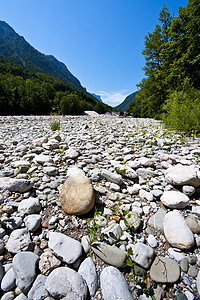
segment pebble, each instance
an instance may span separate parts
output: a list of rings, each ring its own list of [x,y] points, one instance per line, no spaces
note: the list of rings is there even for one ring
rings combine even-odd
[[[162,202],[166,207],[178,209],[182,209],[186,207],[188,205],[189,201],[189,197],[184,194],[180,192],[174,191],[165,191],[161,197],[161,200]]]
[[[150,276],[153,281],[160,283],[172,283],[177,282],[180,276],[180,268],[178,264],[173,260],[169,258],[160,256],[156,257],[150,269]]]
[[[95,265],[91,258],[89,257],[82,262],[78,270],[78,272],[85,280],[87,284],[89,291],[91,297],[93,297],[95,294],[97,290],[98,286],[98,278]]]
[[[154,256],[154,252],[152,248],[144,244],[139,242],[132,246],[133,251],[133,255],[131,257],[135,262],[141,266],[146,269],[149,268],[152,262]]]

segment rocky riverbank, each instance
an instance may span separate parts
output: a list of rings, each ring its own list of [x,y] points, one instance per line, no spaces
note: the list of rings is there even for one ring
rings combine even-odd
[[[1,207],[0,246],[0,262],[1,299],[38,299],[77,299],[102,299],[107,300],[124,299],[199,299],[200,295],[200,165],[200,139],[195,136],[188,138],[183,135],[167,131],[158,121],[147,119],[122,118],[101,116],[95,117],[57,117],[60,124],[60,131],[51,131],[52,117],[31,117],[1,117],[0,124],[0,203]]]

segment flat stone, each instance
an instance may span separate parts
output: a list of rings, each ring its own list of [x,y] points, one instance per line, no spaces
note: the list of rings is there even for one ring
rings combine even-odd
[[[173,283],[177,282],[180,276],[180,268],[178,264],[173,260],[167,257],[157,256],[154,261],[150,269],[150,276],[153,281],[160,283]]]
[[[164,191],[164,192],[160,199],[165,206],[171,208],[181,209],[185,208],[188,204],[190,199],[189,198],[188,196],[180,192],[176,191]]]
[[[80,242],[61,233],[53,232],[52,231],[49,235],[49,239],[48,246],[53,252],[58,257],[65,262],[71,264],[75,262],[82,254],[82,247],[80,243]]]
[[[36,155],[34,159],[34,162],[40,164],[44,165],[42,164],[46,163],[53,163],[53,161],[50,156],[41,154],[37,155]]]
[[[18,211],[22,216],[26,214],[28,215],[29,214],[34,214],[40,212],[41,208],[41,206],[39,200],[40,199],[30,197],[30,198],[23,200],[19,203],[18,210]]]
[[[149,225],[156,229],[162,229],[163,231],[163,221],[165,214],[166,216],[166,211],[164,209],[160,208],[158,210],[153,216],[149,218],[148,225]]]
[[[154,252],[152,248],[144,244],[139,242],[134,245],[132,249],[133,249],[133,255],[131,255],[132,260],[139,265],[146,269],[148,269],[150,266],[152,262],[154,256]]]
[[[24,221],[25,225],[29,231],[33,231],[33,232],[37,230],[40,226],[41,224],[42,218],[41,216],[36,214],[31,214],[33,215],[30,215],[24,218]]]
[[[186,219],[187,224],[192,232],[198,234],[200,233],[200,223],[196,218],[192,216],[188,216]]]
[[[174,185],[191,185],[195,187],[198,187],[200,184],[200,178],[198,178],[197,173],[194,167],[192,166],[184,166],[180,164],[175,165],[177,166],[172,166],[167,169],[165,175],[166,181],[171,184]]]
[[[78,270],[78,272],[85,280],[87,284],[89,291],[91,297],[93,297],[95,294],[97,290],[98,286],[98,278],[95,265],[91,258],[89,257],[82,262]]]
[[[47,252],[42,253],[40,257],[39,264],[39,268],[42,274],[44,275],[48,275],[56,268],[60,266],[61,262],[61,261],[54,256],[51,251],[47,251]]]
[[[16,279],[15,278],[15,274],[12,267],[6,272],[6,273],[3,278],[1,282],[1,289],[5,292],[12,290],[15,286]]]
[[[45,287],[51,296],[58,299],[62,299],[67,296],[68,298],[65,299],[72,299],[83,300],[87,298],[87,286],[85,281],[81,275],[74,271],[74,270],[67,267],[59,267],[51,272],[49,276],[47,278],[45,285]]]
[[[69,148],[69,149],[65,151],[65,157],[69,159],[75,159],[80,155],[78,151],[72,148]]]
[[[31,252],[25,252],[27,251],[16,254],[13,259],[13,268],[16,278],[16,284],[20,289],[21,291],[26,292],[30,287],[34,280],[36,276],[36,264],[39,258],[37,255]]]
[[[120,174],[116,174],[109,171],[105,169],[102,169],[101,174],[101,176],[105,178],[111,182],[115,183],[119,185],[123,184],[122,183],[122,176]]]
[[[187,273],[189,266],[188,260],[186,258],[182,258],[184,259],[181,259],[179,263],[180,267],[183,272]]]
[[[138,176],[136,172],[131,168],[127,166],[120,164],[119,164],[115,166],[116,171],[124,177],[131,179],[136,179]]]
[[[194,237],[183,216],[177,211],[171,211],[166,214],[163,221],[164,231],[165,236],[168,241],[173,247],[184,250],[190,249],[193,246],[194,242]]]
[[[101,289],[103,297],[104,300],[114,300],[118,299],[123,300],[132,300],[134,299],[130,291],[127,283],[125,278],[121,272],[116,268],[111,266],[104,268],[100,276],[100,281]]]
[[[28,191],[33,187],[33,183],[29,180],[25,179],[18,179],[6,177],[0,177],[0,191],[3,190],[7,190],[12,192],[16,192],[23,193]]]
[[[62,208],[66,213],[71,214],[78,215],[82,215],[87,213],[93,208],[95,200],[93,187],[89,179],[85,175],[81,175],[75,176],[71,175],[73,176],[68,177],[62,188],[62,190],[60,196]]]
[[[44,167],[44,171],[47,175],[51,176],[55,176],[58,175],[58,168],[54,167]]]
[[[20,229],[17,229],[12,232],[10,236],[6,245],[6,249],[10,252],[15,254],[20,252],[30,250],[32,246],[32,242],[31,241],[29,232],[24,228]]]
[[[156,248],[158,244],[156,238],[151,234],[150,234],[147,239],[147,241],[150,247],[155,248]]]
[[[168,252],[170,255],[171,256],[178,262],[185,258],[185,256],[182,252],[176,251],[172,248],[170,247],[168,250]],[[175,249],[178,250],[180,249]]]
[[[96,242],[92,244],[92,249],[95,254],[101,259],[105,262],[111,265],[121,268],[126,266],[126,262],[127,256],[126,252],[120,249],[115,246],[111,246],[107,244],[100,242]]]
[[[41,300],[46,298],[49,295],[45,287],[45,285],[47,277],[41,274],[37,276],[29,292],[28,293],[28,299],[30,300],[41,299]]]

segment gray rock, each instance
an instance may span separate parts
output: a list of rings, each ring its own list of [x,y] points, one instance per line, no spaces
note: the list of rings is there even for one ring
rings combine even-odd
[[[144,244],[139,242],[134,245],[132,249],[133,249],[133,255],[131,255],[131,258],[138,264],[144,268],[147,269],[149,268],[152,262],[154,256],[154,252],[152,248]]]
[[[160,199],[165,206],[171,208],[183,209],[184,208],[188,205],[189,201],[189,197],[186,195],[180,192],[176,191],[164,191],[164,192]]]
[[[55,176],[58,175],[58,168],[54,167],[44,167],[44,171],[47,175],[51,176]]]
[[[3,254],[5,247],[3,240],[0,239],[0,255]]]
[[[198,270],[195,265],[190,265],[188,271],[188,276],[195,278],[196,278],[197,274],[198,274]]]
[[[22,179],[18,179],[6,177],[0,177],[0,190],[7,190],[12,192],[16,192],[23,193],[30,190],[33,186],[33,184],[30,180]]]
[[[27,251],[16,254],[13,259],[13,268],[16,278],[16,284],[20,289],[23,293],[24,292],[28,291],[36,276],[36,264],[39,258],[37,255],[31,252],[25,252]]]
[[[112,244],[118,241],[119,241],[120,238],[122,234],[122,231],[120,225],[116,223],[111,221],[109,224],[109,226],[102,230],[103,238],[108,244]]]
[[[195,187],[198,187],[200,184],[200,178],[198,178],[197,173],[194,167],[192,166],[184,166],[180,164],[175,165],[177,166],[172,166],[167,169],[165,175],[166,181],[171,184],[174,185],[191,185]]]
[[[49,236],[49,240],[48,247],[52,250],[54,254],[60,258],[65,262],[71,264],[73,263],[81,256],[82,252],[82,248],[81,244],[78,241],[63,234],[62,233],[52,232]]]
[[[41,208],[41,206],[39,200],[40,199],[35,198],[31,198],[33,197],[26,199],[21,201],[19,204],[18,208],[18,212],[21,214],[19,215],[32,214],[40,212]]]
[[[55,257],[52,253],[53,252],[48,251],[43,253],[42,253],[40,257],[39,264],[39,268],[42,274],[47,275],[49,275],[52,270],[61,265],[61,261]]]
[[[178,264],[173,260],[167,257],[157,256],[159,257],[156,257],[150,269],[150,276],[153,281],[160,283],[172,283],[177,282],[180,276],[180,268]]]
[[[115,246],[111,246],[107,244],[100,242],[96,242],[92,244],[92,249],[95,254],[105,262],[111,265],[121,268],[126,266],[126,262],[127,256],[126,252],[120,249]]]
[[[45,285],[47,277],[43,275],[39,274],[41,275],[38,275],[33,284],[29,292],[28,293],[28,299],[30,300],[34,300],[38,299],[42,300],[48,297],[48,293],[45,287]]]
[[[103,295],[103,299],[106,300],[114,300],[118,299],[123,300],[132,300],[134,299],[130,291],[127,283],[124,277],[120,271],[116,268],[110,266],[105,268],[104,268],[102,272],[101,271],[100,280],[101,290]]]
[[[39,164],[43,164],[42,165],[45,163],[50,163],[48,162],[52,163],[53,161],[50,156],[41,154],[40,155],[36,155],[34,159],[34,163],[35,162]]]
[[[5,226],[7,229],[12,231],[20,227],[22,223],[22,218],[20,217],[11,217],[13,218],[6,219],[4,222]]]
[[[25,225],[29,231],[36,231],[40,226],[42,219],[42,217],[41,216],[36,214],[31,214],[33,215],[30,215],[24,218],[24,221]]]
[[[162,229],[163,231],[163,221],[165,214],[166,216],[166,211],[164,209],[160,208],[158,210],[153,216],[149,218],[148,225],[149,225],[156,229]]]
[[[87,298],[87,286],[82,276],[73,270],[67,267],[59,267],[51,272],[46,281],[45,287],[49,293],[52,297],[60,299],[65,297],[65,296],[69,297],[64,299],[72,299],[83,300]]]
[[[105,178],[111,182],[115,183],[119,185],[121,185],[122,181],[122,176],[118,174],[113,173],[105,169],[102,169],[101,174],[101,176]]]
[[[141,220],[139,214],[135,212],[130,211],[125,217],[126,223],[127,223],[127,227],[128,227],[133,231],[137,231],[141,224]]]
[[[90,257],[88,257],[82,262],[78,270],[78,272],[85,280],[87,284],[89,291],[91,297],[93,297],[95,294],[97,290],[98,286],[98,279],[95,265]]]
[[[186,219],[187,224],[192,232],[195,233],[199,234],[200,232],[200,222],[193,216],[188,216]]]
[[[15,297],[15,293],[13,292],[9,292],[5,293],[2,297],[1,300],[13,300]]]
[[[29,168],[31,165],[28,161],[22,160],[17,160],[19,161],[15,161],[11,163],[11,165],[13,168],[17,168],[18,169],[20,173],[26,173]]]
[[[127,187],[128,192],[132,195],[137,195],[138,194],[140,189],[141,189],[141,186],[138,184],[134,184],[133,186]]]
[[[185,258],[181,259],[181,261],[179,263],[180,267],[183,272],[187,273],[189,266],[188,260]]]
[[[7,292],[13,289],[15,286],[16,279],[15,278],[15,274],[12,267],[6,272],[6,273],[3,278],[1,282],[1,289],[5,292]]]
[[[150,234],[147,239],[147,241],[150,247],[155,248],[156,248],[158,243],[157,242],[156,238],[151,234]]]
[[[115,166],[116,171],[123,176],[128,178],[131,179],[136,179],[138,176],[136,172],[131,168],[127,166],[120,164],[119,164]]]
[[[6,245],[6,249],[10,252],[15,254],[20,252],[30,250],[32,246],[32,242],[31,241],[29,232],[24,228],[20,229],[17,229],[12,232],[10,236]]]
[[[28,298],[22,293],[16,297],[15,300],[28,300]]]
[[[171,211],[166,214],[163,221],[164,231],[165,236],[168,241],[173,247],[184,250],[189,249],[193,246],[194,242],[194,237],[183,216],[177,211]]]
[[[200,269],[199,271],[196,279],[197,281],[197,290],[200,297]]]

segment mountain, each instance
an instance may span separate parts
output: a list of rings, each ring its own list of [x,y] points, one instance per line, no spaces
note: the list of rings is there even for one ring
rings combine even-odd
[[[0,54],[9,59],[15,63],[32,70],[37,72],[44,73],[64,82],[69,85],[85,91],[87,90],[83,87],[82,87],[80,82],[67,68],[64,63],[57,60],[54,56],[50,55],[45,55],[38,51],[34,48],[25,40],[23,36],[21,36],[15,32],[13,28],[4,21],[0,21]]]
[[[135,92],[126,97],[124,101],[122,103],[115,107],[117,109],[124,112],[127,110],[129,103],[133,101],[135,99],[137,92]]]
[[[96,93],[91,93],[91,95],[101,102],[103,102],[100,96],[95,94]]]

